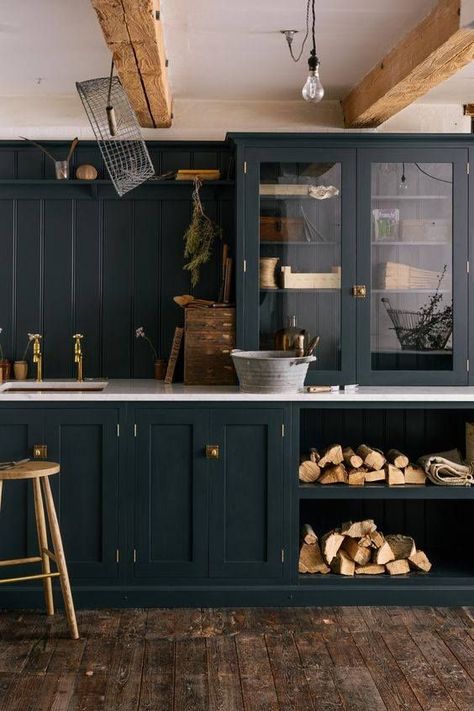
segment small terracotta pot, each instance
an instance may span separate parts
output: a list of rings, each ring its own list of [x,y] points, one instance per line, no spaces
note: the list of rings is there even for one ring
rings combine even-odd
[[[4,360],[0,360],[0,364],[1,378],[3,380],[7,380],[11,379],[11,363],[9,360],[3,359]]]
[[[166,360],[159,359],[154,361],[154,378],[157,380],[164,380],[166,374],[167,364]]]
[[[26,380],[28,375],[28,362],[25,360],[21,360],[19,361],[15,361],[13,366],[15,379],[18,380]]]

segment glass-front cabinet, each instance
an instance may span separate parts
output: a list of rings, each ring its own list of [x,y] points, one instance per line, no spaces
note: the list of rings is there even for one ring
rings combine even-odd
[[[349,287],[353,282],[355,266],[350,248],[355,236],[355,196],[352,188],[355,178],[355,152],[342,150],[305,150],[283,149],[267,151],[255,149],[247,151],[246,162],[246,284],[245,337],[247,348],[265,350],[295,350],[300,352],[315,338],[319,338],[314,353],[318,360],[311,364],[307,382],[353,382],[356,374],[351,353],[355,347],[355,310]]]
[[[465,149],[417,150],[394,149],[388,150],[368,149],[359,153],[357,186],[359,190],[357,248],[358,270],[358,375],[364,383],[417,383],[450,384],[467,382],[467,305],[466,301],[467,267],[467,161]]]
[[[300,351],[317,336],[316,360],[311,366],[306,383],[335,384],[468,384],[467,332],[468,234],[468,149],[447,145],[429,147],[407,140],[404,148],[391,144],[370,147],[370,142],[384,144],[380,137],[362,137],[361,146],[353,135],[349,147],[320,138],[295,138],[292,147],[288,138],[238,147],[237,156],[243,167],[238,200],[238,247],[244,270],[237,283],[239,311],[238,346],[248,349]],[[403,146],[403,136],[396,143]]]

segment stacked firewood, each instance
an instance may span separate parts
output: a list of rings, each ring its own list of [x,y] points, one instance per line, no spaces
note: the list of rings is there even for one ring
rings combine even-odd
[[[333,573],[347,576],[362,575],[374,575],[387,573],[391,575],[400,575],[416,571],[428,572],[431,568],[431,563],[424,552],[416,549],[415,541],[412,537],[400,534],[383,536],[372,519],[354,522],[349,521],[323,535],[320,541],[310,524],[304,524],[301,534],[301,543],[299,561],[299,573]]]
[[[311,449],[309,456],[301,461],[299,468],[299,480],[304,483],[333,484],[341,483],[356,486],[361,486],[373,482],[385,482],[390,486],[410,484],[422,485],[426,483],[426,474],[422,467],[412,464],[407,456],[396,449],[390,449],[386,454],[365,444],[361,444],[355,451],[349,446],[343,447],[339,444],[332,444],[321,454],[315,449]]]

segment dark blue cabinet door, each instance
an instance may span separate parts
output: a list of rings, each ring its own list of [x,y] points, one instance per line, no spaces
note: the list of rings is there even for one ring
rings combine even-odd
[[[173,577],[186,578],[206,576],[208,571],[207,494],[208,489],[207,464],[204,451],[208,433],[208,411],[199,409],[173,409],[169,407],[165,409],[144,410],[137,412],[136,421],[137,430],[135,453],[136,489],[135,524],[135,546],[136,552],[135,577],[168,578]]]
[[[29,482],[12,482],[4,482],[2,500],[0,508],[0,559],[11,559],[30,556],[37,554],[37,545],[33,499]],[[33,445],[43,441],[43,419],[41,413],[28,410],[16,410],[14,411],[1,411],[0,416],[0,461],[18,460],[31,456]],[[12,575],[31,574],[31,565],[27,570],[16,567]]]
[[[278,409],[252,409],[213,410],[211,414],[211,434],[212,444],[218,444],[220,449],[219,460],[209,460],[209,471],[211,495],[210,526],[210,576],[214,577],[267,579],[281,577],[283,573],[283,460],[284,456],[283,437],[283,411]]]
[[[59,515],[62,534],[71,579],[103,578],[114,579],[118,572],[117,558],[118,524],[118,414],[116,410],[73,409],[45,412],[45,441],[48,446],[48,458],[61,463],[61,473],[52,478],[52,486]]]

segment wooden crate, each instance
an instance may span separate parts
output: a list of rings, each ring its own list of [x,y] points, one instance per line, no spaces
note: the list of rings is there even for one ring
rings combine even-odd
[[[275,217],[271,216],[260,216],[260,238],[262,242],[304,241],[304,222],[302,218]]]
[[[235,308],[217,308],[201,309],[185,308],[184,381],[185,385],[233,385],[237,382],[234,368],[230,353],[235,346]]]
[[[341,272],[340,267],[336,266],[332,267],[332,272],[324,273],[292,273],[292,266],[281,266],[281,287],[284,289],[300,289],[304,288],[313,289],[336,289],[341,287]]]

